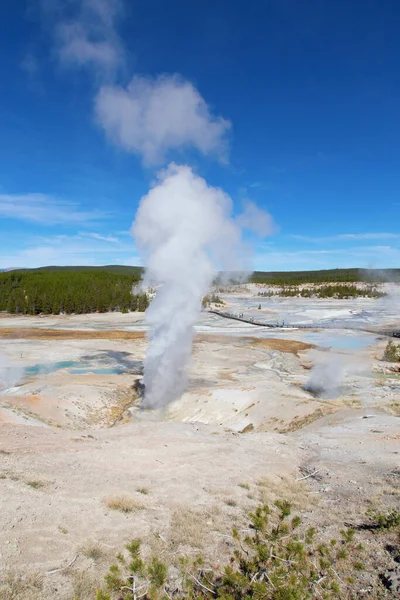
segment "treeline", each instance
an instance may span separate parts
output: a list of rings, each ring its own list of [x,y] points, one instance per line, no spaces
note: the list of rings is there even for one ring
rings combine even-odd
[[[354,268],[355,269],[337,269],[313,271],[277,272],[264,272],[256,271],[251,275],[250,280],[253,283],[259,283],[279,285],[290,285],[294,286],[309,283],[350,283],[357,282],[378,283],[400,281],[400,269],[367,270]]]
[[[248,282],[281,285],[299,285],[309,283],[347,283],[362,282],[373,283],[400,282],[400,269],[365,269],[355,268],[341,269],[335,269],[311,271],[294,271],[270,272],[256,271],[245,276],[232,272],[221,273],[214,279],[214,285],[220,286],[235,285]],[[68,266],[64,267],[52,266],[29,270],[19,270],[19,272],[69,271],[105,271],[111,273],[129,275],[140,278],[143,273],[143,267],[116,265],[109,265],[101,267],[79,266]]]
[[[143,267],[116,265],[107,265],[103,266],[48,266],[31,269],[17,269],[18,272],[29,272],[31,273],[36,272],[74,271],[82,271],[86,272],[91,271],[104,271],[119,274],[132,275],[136,278],[140,279],[144,271]]]
[[[129,275],[97,270],[77,271],[61,270],[55,271],[43,270],[41,271],[16,271],[0,273],[0,311],[5,311],[12,314],[28,314],[32,315],[45,314],[81,314],[97,312],[119,311],[123,312],[136,311],[144,311],[147,307],[149,302],[146,294],[132,294],[132,285],[140,280],[140,274]]]
[[[258,295],[264,297],[280,296],[285,297],[321,298],[328,298],[343,299],[360,297],[379,298],[387,295],[385,293],[380,291],[377,287],[372,285],[361,288],[354,285],[344,284],[333,284],[329,285],[325,285],[317,288],[299,288],[295,286],[282,287],[280,290],[271,290],[264,292],[259,292]]]

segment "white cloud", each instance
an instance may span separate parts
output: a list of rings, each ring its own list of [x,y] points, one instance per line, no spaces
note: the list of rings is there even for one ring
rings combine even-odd
[[[49,196],[42,194],[26,194],[20,195],[0,194],[0,217],[37,223],[45,225],[66,224],[82,224],[86,222],[97,221],[107,217],[107,213],[98,210],[92,211],[82,211],[76,203],[57,200]]]
[[[290,237],[297,240],[302,241],[316,243],[326,242],[345,241],[377,240],[382,239],[400,239],[400,234],[396,233],[384,232],[367,232],[363,233],[356,233],[338,234],[331,236],[316,237],[312,236],[296,235],[291,235]]]
[[[272,234],[277,230],[272,217],[269,213],[261,209],[254,203],[248,200],[245,204],[245,211],[236,219],[240,227],[254,233],[259,237],[263,238]]]
[[[147,165],[162,163],[168,151],[193,148],[205,155],[217,155],[222,162],[227,162],[227,144],[226,135],[231,126],[229,121],[213,114],[208,105],[194,85],[178,75],[165,74],[155,78],[135,76],[127,86],[109,85],[100,86],[95,98],[94,107],[97,120],[112,142],[130,152],[140,155]],[[123,9],[123,0],[41,0],[43,13],[53,28],[57,57],[61,63],[77,67],[86,67],[96,76],[97,82],[108,83],[116,81],[120,70],[125,61],[125,51],[116,26]]]
[[[135,248],[133,242],[127,243],[121,243],[117,240],[115,244],[96,238],[89,239],[86,233],[71,236],[65,235],[49,236],[48,238],[38,237],[28,239],[25,243],[25,247],[14,251],[6,250],[4,245],[0,252],[0,268],[33,268],[42,266],[57,265],[63,266],[68,265],[98,266],[110,264],[124,264],[139,265],[139,259],[135,254]]]
[[[83,235],[87,237],[90,237],[97,240],[104,241],[110,243],[118,243],[118,239],[116,237],[109,235],[104,235],[96,233],[84,233],[80,235]]]
[[[56,9],[48,3],[42,4],[44,12],[56,20],[54,31],[58,56],[61,62],[75,66],[85,66],[90,67],[103,77],[108,77],[113,75],[124,60],[124,54],[119,37],[116,31],[115,24],[121,12],[122,6],[120,0],[79,0],[66,3],[62,6],[56,4]],[[68,18],[64,15],[68,9]],[[69,17],[72,9],[73,17]]]
[[[341,268],[397,268],[400,263],[400,249],[390,246],[362,246],[349,249],[347,248],[312,250],[283,250],[259,251],[255,258],[255,270],[262,270],[266,271],[281,270],[287,271],[294,270],[324,269]]]
[[[213,117],[209,107],[196,88],[189,82],[176,75],[163,75],[154,79],[135,76],[126,88],[118,86],[105,86],[100,89],[95,101],[95,110],[98,121],[112,141],[126,150],[141,155],[147,165],[161,162],[169,150],[178,150],[193,147],[205,155],[216,154],[222,160],[226,160],[227,148],[226,135],[231,123],[221,117]]]

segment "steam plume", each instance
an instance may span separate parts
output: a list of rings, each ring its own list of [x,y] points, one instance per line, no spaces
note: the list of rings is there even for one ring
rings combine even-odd
[[[146,316],[150,329],[148,350],[144,365],[144,380],[145,390],[144,407],[154,408],[163,406],[179,397],[186,385],[185,370],[190,358],[193,336],[193,327],[201,309],[201,301],[218,269],[235,271],[246,269],[246,252],[241,240],[241,228],[231,217],[232,203],[228,195],[220,189],[209,186],[204,179],[194,174],[190,167],[171,164],[167,169],[159,174],[157,182],[147,195],[142,198],[132,232],[146,267],[144,285],[160,285],[157,295],[147,311]]]
[[[23,369],[15,365],[11,365],[9,361],[6,356],[0,354],[0,392],[16,385],[23,375]]]
[[[330,353],[325,354],[315,353],[313,357],[314,363],[309,379],[306,385],[306,389],[313,393],[324,397],[333,399],[341,395],[341,389],[344,384],[347,375],[348,357],[342,355]]]
[[[308,380],[305,386],[305,389],[318,396],[330,399],[334,399],[340,397],[346,390],[348,386],[349,380],[355,377],[365,375],[369,373],[371,369],[370,362],[363,357],[359,359],[353,356],[332,352],[323,353],[316,351],[310,354],[314,363]],[[362,384],[358,381],[358,388],[361,390]]]

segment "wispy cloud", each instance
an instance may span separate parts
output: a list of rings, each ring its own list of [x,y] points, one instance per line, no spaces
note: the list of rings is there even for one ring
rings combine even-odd
[[[276,232],[278,228],[275,224],[271,215],[265,211],[259,209],[257,205],[250,201],[246,201],[244,208],[244,212],[238,216],[237,221],[240,227],[256,234],[259,238],[264,238]]]
[[[250,183],[247,186],[253,190],[256,189],[264,191],[272,190],[273,188],[277,186],[271,182],[265,181],[254,181]]]
[[[137,257],[133,241],[123,243],[118,241],[112,244],[108,241],[93,237],[85,233],[74,235],[60,235],[45,237],[34,237],[27,240],[24,249],[10,250],[3,247],[0,251],[0,268],[31,268],[52,265],[88,265],[99,266],[109,264],[139,264],[139,258]]]
[[[141,157],[146,165],[162,164],[168,152],[193,148],[205,155],[215,155],[223,162],[227,162],[228,151],[227,134],[231,126],[229,120],[214,115],[206,101],[191,82],[176,74],[171,75],[165,74],[154,78],[134,76],[127,86],[109,85],[117,80],[120,69],[126,62],[126,53],[117,30],[117,24],[123,9],[122,0],[77,0],[61,3],[54,0],[42,0],[43,11],[51,21],[54,34],[56,55],[61,64],[76,67],[85,67],[98,83],[94,106],[97,122],[104,130],[109,140],[118,146]]]
[[[314,243],[318,243],[342,241],[351,241],[374,240],[386,239],[391,240],[400,239],[400,234],[387,232],[369,232],[364,233],[356,233],[338,234],[331,236],[323,236],[321,237],[317,236],[291,235],[288,237],[301,241]]]
[[[104,235],[97,233],[92,233],[88,232],[86,233],[82,233],[81,235],[109,243],[118,243],[118,239],[116,237],[109,235]]]
[[[205,155],[216,154],[222,161],[226,161],[227,153],[226,135],[231,125],[229,121],[221,117],[215,117],[211,112],[206,102],[192,83],[176,75],[163,75],[156,78],[134,77],[127,87],[109,86],[101,88],[95,100],[95,110],[98,122],[104,129],[111,141],[128,151],[142,156],[146,164],[156,164],[162,162],[168,151],[193,147]]]
[[[81,67],[89,67],[99,76],[103,78],[111,77],[124,62],[124,54],[119,36],[116,29],[116,22],[122,13],[122,3],[118,0],[79,0],[73,3],[53,4],[47,0],[42,3],[43,12],[55,22],[54,31],[56,50],[59,60],[64,64]]]
[[[37,77],[39,70],[39,64],[35,56],[31,52],[27,52],[22,60],[20,65],[22,70],[25,71],[30,78],[34,79]]]
[[[364,268],[397,268],[400,263],[400,249],[390,246],[358,246],[350,249],[346,248],[307,250],[283,250],[259,251],[255,258],[255,269],[268,271],[275,270],[297,270],[343,268],[357,267]]]
[[[55,199],[50,196],[42,194],[24,194],[20,195],[0,194],[0,217],[37,223],[45,225],[68,224],[80,224],[102,220],[109,214],[98,210],[88,211],[82,210],[78,204],[70,202]]]

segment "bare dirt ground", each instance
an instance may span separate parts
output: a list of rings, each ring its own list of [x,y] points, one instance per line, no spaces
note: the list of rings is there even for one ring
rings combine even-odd
[[[141,372],[146,347],[144,315],[93,315],[77,317],[22,318],[0,317],[1,354],[0,389],[0,548],[4,599],[39,600],[92,600],[100,579],[117,552],[132,538],[143,538],[146,553],[156,552],[176,563],[179,555],[205,554],[213,563],[222,564],[232,549],[231,526],[246,525],[246,514],[260,502],[283,497],[294,503],[304,520],[329,535],[346,523],[357,526],[365,522],[367,508],[385,511],[400,505],[400,379],[380,358],[387,340],[372,335],[338,331],[263,330],[249,325],[226,321],[204,313],[198,323],[187,392],[162,414],[141,412],[132,385]],[[314,395],[306,387],[315,364],[327,357],[340,364],[337,394],[331,397]],[[377,573],[398,564],[385,546],[398,543],[388,535],[385,542],[367,530],[359,532],[371,558],[370,570]],[[329,318],[329,306],[333,315],[351,315],[339,300],[307,303],[305,313]],[[233,306],[240,306],[269,316],[276,310],[275,302],[259,311],[253,291],[224,298]],[[373,305],[359,302],[355,318],[380,321],[373,314]],[[302,307],[291,300],[290,311],[300,315]]]
[[[256,502],[239,484],[245,481],[254,481],[266,476],[279,480],[281,474],[295,474],[295,456],[278,434],[266,435],[239,436],[234,434],[216,435],[211,427],[174,423],[131,423],[121,427],[98,431],[94,434],[55,430],[48,431],[38,427],[3,425],[1,429],[1,523],[0,544],[3,564],[42,573],[64,567],[79,553],[76,567],[85,568],[90,562],[85,557],[84,547],[95,546],[108,556],[122,548],[124,543],[138,536],[152,543],[162,538],[175,541],[175,545],[201,546],[208,543],[204,534],[206,523],[215,539],[215,557],[220,551],[232,520],[241,520],[241,508],[251,509]],[[133,511],[126,513],[110,509],[107,504],[114,497],[134,500]],[[47,597],[70,597],[56,594],[62,573],[46,577]],[[175,525],[184,514],[187,522]],[[194,517],[200,522],[195,525],[190,522]]]

